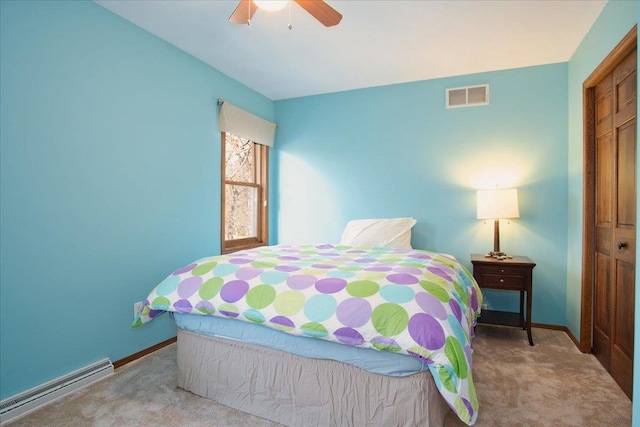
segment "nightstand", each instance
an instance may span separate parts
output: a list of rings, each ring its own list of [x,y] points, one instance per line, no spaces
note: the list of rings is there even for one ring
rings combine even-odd
[[[520,291],[520,312],[516,313],[491,310],[482,310],[481,315],[478,320],[479,323],[495,324],[521,327],[527,331],[529,343],[533,347],[531,330],[532,282],[532,271],[536,265],[529,257],[519,256],[500,260],[479,254],[471,254],[471,260],[473,267],[473,275],[480,288],[497,290]],[[524,301],[525,292],[527,304],[525,321]]]

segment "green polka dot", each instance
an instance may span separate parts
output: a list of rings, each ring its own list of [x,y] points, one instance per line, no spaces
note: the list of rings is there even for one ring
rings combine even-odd
[[[159,296],[154,299],[151,304],[152,308],[155,310],[159,309],[166,310],[171,306],[171,303],[169,299],[163,296]]]
[[[450,336],[451,337],[447,337],[445,345],[445,353],[456,375],[459,379],[463,379],[467,378],[468,374],[468,366],[466,361],[466,357],[462,347],[458,340],[454,337]]]
[[[204,314],[211,315],[215,314],[216,312],[215,308],[208,308],[203,306],[201,307],[196,307],[198,311]]]
[[[402,349],[401,348],[393,345],[376,342],[372,342],[373,347],[381,351],[398,352]]]
[[[404,260],[404,258],[392,257],[386,257],[379,260],[379,263],[387,264],[388,263],[398,263]]]
[[[438,376],[442,385],[447,390],[453,393],[457,393],[458,391],[456,388],[456,383],[454,379],[455,375],[451,372],[447,366],[443,365],[438,368]]]
[[[467,295],[464,291],[460,284],[456,281],[454,281],[453,284],[459,296],[462,300],[464,306],[468,306],[469,304],[468,296]]]
[[[264,261],[255,261],[251,263],[251,265],[252,267],[265,269],[272,268],[276,267],[278,265],[276,263]]]
[[[400,265],[404,267],[425,268],[425,265],[420,263],[412,262],[407,262],[405,263],[401,263]]]
[[[349,283],[346,288],[348,294],[352,296],[361,298],[368,297],[374,295],[379,291],[380,287],[377,283],[369,280],[360,280]]]
[[[448,302],[450,298],[448,292],[437,284],[428,281],[420,281],[420,284],[423,289],[429,293],[434,296],[439,300],[443,302]]]
[[[217,262],[206,262],[208,263],[201,264],[196,267],[192,270],[192,274],[198,276],[204,275],[205,274],[211,271],[217,264]]]
[[[309,268],[304,268],[295,274],[300,274],[314,276],[318,276],[326,274],[326,270],[321,269]]]
[[[299,291],[292,290],[290,291],[285,291],[276,296],[274,304],[274,307],[277,313],[285,316],[289,316],[293,315],[297,313],[303,308],[305,301],[305,297],[303,293]]]
[[[456,399],[454,404],[455,412],[459,417],[462,420],[467,422],[465,423],[469,423],[471,419],[471,414],[468,407],[467,406],[464,402],[462,398],[458,396]],[[473,386],[468,388],[473,389]]]
[[[324,337],[328,335],[328,331],[324,326],[319,323],[315,322],[311,322],[301,325],[302,332],[309,336],[320,338]]]
[[[363,280],[369,280],[376,281],[381,280],[385,278],[387,274],[384,272],[364,272],[360,274],[357,276]]]
[[[399,334],[407,328],[409,316],[405,310],[399,305],[391,303],[385,303],[376,307],[373,311],[371,317],[371,321],[377,332],[384,336],[390,337]]]
[[[217,277],[210,279],[203,283],[200,287],[198,292],[201,299],[204,300],[209,300],[214,298],[219,292],[221,288],[224,284],[224,279]]]
[[[363,269],[363,267],[361,266],[343,266],[338,268],[340,269],[338,270],[347,271],[359,271]]]
[[[278,323],[272,323],[271,326],[275,329],[285,332],[290,332],[294,330],[294,328],[290,326],[277,324]]]
[[[259,285],[249,291],[245,297],[247,304],[251,307],[255,309],[262,309],[270,305],[274,300],[276,295],[276,291],[272,286],[266,285]]]

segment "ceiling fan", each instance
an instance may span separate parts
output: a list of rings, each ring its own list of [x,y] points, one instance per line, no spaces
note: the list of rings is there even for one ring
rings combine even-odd
[[[263,8],[269,10],[278,10],[284,8],[290,1],[294,1],[322,24],[327,27],[335,26],[341,21],[342,15],[322,0],[299,0],[277,1],[241,0],[229,19],[230,22],[237,24],[250,24],[251,19],[258,8]]]

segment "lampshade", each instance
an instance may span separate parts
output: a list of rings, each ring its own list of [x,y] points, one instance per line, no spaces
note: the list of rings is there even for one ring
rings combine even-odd
[[[284,9],[286,7],[288,0],[254,0],[254,3],[261,9],[269,11],[276,11]]]
[[[519,214],[517,192],[513,187],[509,189],[481,190],[477,191],[477,219],[495,219],[518,218]]]

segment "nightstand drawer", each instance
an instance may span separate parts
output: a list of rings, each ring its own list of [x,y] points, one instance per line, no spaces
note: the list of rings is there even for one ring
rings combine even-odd
[[[498,275],[524,276],[526,270],[521,267],[497,266],[483,266],[475,269],[477,272],[483,275],[487,274]]]
[[[514,289],[524,289],[524,275],[517,276],[501,274],[481,274],[481,286],[490,287]]]

